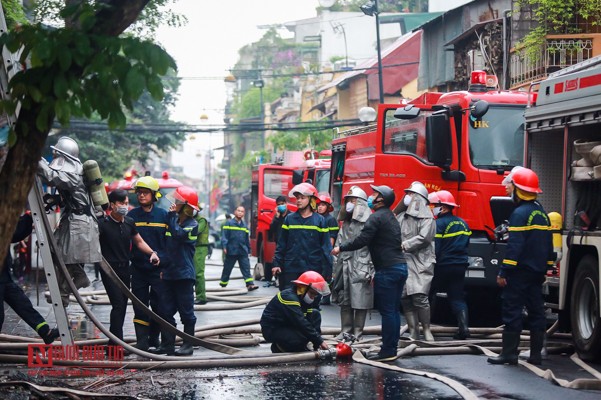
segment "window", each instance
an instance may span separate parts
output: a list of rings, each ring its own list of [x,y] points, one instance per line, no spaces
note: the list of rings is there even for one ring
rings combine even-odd
[[[394,117],[395,109],[386,110],[385,118],[384,137],[384,153],[407,154],[414,155],[422,159],[427,161],[426,148],[425,144],[426,118],[429,112],[424,111],[415,118],[408,120],[398,119]]]
[[[293,172],[284,170],[265,170],[264,175],[264,182],[263,189],[264,195],[273,199],[276,199],[278,196],[283,195],[287,197],[289,192],[293,186],[292,178]]]

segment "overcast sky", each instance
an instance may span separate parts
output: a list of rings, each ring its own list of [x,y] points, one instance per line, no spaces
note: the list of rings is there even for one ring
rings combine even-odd
[[[225,89],[223,79],[238,60],[238,49],[259,39],[266,31],[256,27],[260,25],[267,25],[313,17],[317,14],[315,9],[318,5],[318,0],[226,0],[222,1],[190,0],[179,0],[172,9],[183,14],[188,18],[188,23],[185,27],[174,29],[160,29],[157,39],[176,60],[179,70],[178,75],[183,78],[197,78],[195,79],[182,79],[180,89],[180,99],[176,108],[172,114],[174,120],[195,124],[200,124],[200,115],[205,114],[210,117],[208,123],[213,124],[222,123],[225,100]]]

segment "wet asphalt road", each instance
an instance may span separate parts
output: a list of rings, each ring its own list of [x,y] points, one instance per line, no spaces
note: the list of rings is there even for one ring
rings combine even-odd
[[[442,383],[428,378],[377,368],[348,361],[331,361],[259,367],[207,369],[161,370],[133,373],[121,384],[103,389],[105,393],[127,394],[139,397],[163,399],[414,399],[457,399],[462,398],[454,390]],[[521,366],[490,366],[483,355],[438,355],[403,358],[392,363],[398,367],[431,372],[447,376],[462,383],[479,399],[601,399],[601,391],[587,391],[561,388],[546,380],[538,377]],[[197,311],[198,326],[260,317],[263,307],[231,311]],[[569,380],[580,378],[589,379],[593,377],[569,360],[569,355],[553,355],[543,364],[562,378]],[[91,325],[79,307],[72,304],[68,311],[76,337],[100,337],[101,333]],[[33,332],[7,307],[7,314],[2,333],[34,336]],[[323,327],[339,327],[339,310],[336,305],[323,306]],[[220,253],[217,249],[207,264],[206,277],[218,278],[221,270]],[[27,373],[25,367],[2,365],[2,374],[15,379],[21,373]],[[108,324],[110,307],[106,305],[93,305],[92,309],[102,322]],[[0,388],[0,398],[28,398],[26,392],[20,389],[8,391]],[[273,297],[278,291],[259,282],[260,289],[252,293],[253,296]],[[64,378],[45,383],[60,385],[67,383],[80,388],[91,380],[68,380]],[[39,310],[51,322],[54,317],[50,308],[41,294]],[[131,310],[129,310],[124,328],[125,336],[134,335]],[[379,314],[372,310],[367,322],[368,326],[381,324]],[[28,293],[36,306],[36,288],[30,284]],[[268,352],[269,344],[262,344],[250,350]],[[244,288],[242,280],[232,280],[232,288]],[[195,349],[195,355],[210,354],[205,349]],[[102,289],[102,282],[94,282],[94,289]],[[217,287],[217,281],[209,281],[207,287]],[[232,277],[241,276],[236,268]],[[87,273],[92,279],[94,274],[91,268]],[[601,365],[593,365],[599,372]]]

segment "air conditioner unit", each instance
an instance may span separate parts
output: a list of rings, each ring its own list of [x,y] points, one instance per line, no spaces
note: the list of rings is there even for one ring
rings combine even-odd
[[[470,73],[475,70],[484,70],[486,69],[486,65],[485,60],[480,50],[469,50],[467,54],[468,54],[469,70]]]

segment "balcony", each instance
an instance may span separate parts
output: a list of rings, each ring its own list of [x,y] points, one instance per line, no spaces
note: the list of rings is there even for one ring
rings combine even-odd
[[[573,34],[571,35],[548,35],[545,45],[541,50],[540,56],[535,59],[530,58],[522,49],[518,50],[514,49],[510,56],[510,88],[515,89],[527,86],[531,82],[540,80],[546,78],[549,74],[561,69],[586,60],[590,58],[601,54],[601,34]]]

